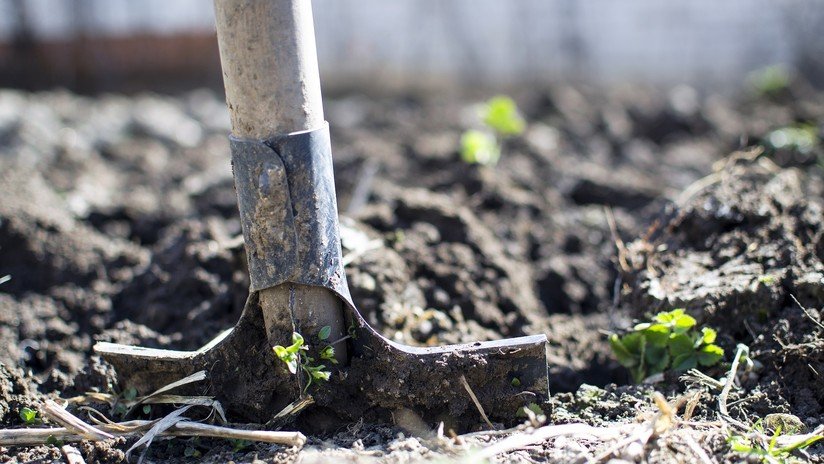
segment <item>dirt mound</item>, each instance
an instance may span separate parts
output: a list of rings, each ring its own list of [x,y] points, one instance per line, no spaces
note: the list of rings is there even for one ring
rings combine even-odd
[[[820,306],[824,298],[824,205],[821,178],[808,176],[797,170],[781,170],[755,151],[733,155],[722,168],[684,192],[678,202],[656,222],[646,237],[628,245],[623,300],[631,313],[640,318],[662,310],[683,307],[704,323],[719,329],[721,340],[731,353],[737,341],[751,346],[754,358],[767,365],[759,382],[766,387],[774,382],[779,388],[772,392],[772,401],[803,417],[822,415],[824,388],[819,374],[824,368],[824,342],[822,335]]]

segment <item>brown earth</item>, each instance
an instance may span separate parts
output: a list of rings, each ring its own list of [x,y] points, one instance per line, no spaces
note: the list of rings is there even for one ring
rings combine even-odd
[[[729,154],[745,145],[762,143],[770,131],[804,121],[822,125],[824,95],[798,85],[778,96],[726,98],[679,88],[668,93],[636,88],[601,93],[564,87],[515,95],[529,123],[526,134],[506,141],[497,167],[465,165],[456,152],[461,131],[470,126],[472,98],[373,98],[353,94],[328,101],[345,254],[352,258],[346,273],[354,299],[370,323],[391,339],[415,345],[432,345],[546,333],[552,398],[544,407],[550,423],[586,422],[594,425],[633,422],[649,407],[652,388],[674,399],[688,389],[673,373],[654,386],[630,387],[627,372],[612,359],[605,335],[665,308],[686,307],[700,322],[718,328],[728,364],[737,343],[749,344],[757,367],[729,399],[745,399],[730,411],[745,422],[777,411],[797,415],[808,428],[823,423],[822,345],[823,267],[821,148]],[[228,157],[228,119],[218,95],[204,89],[173,98],[150,95],[81,97],[62,92],[30,94],[0,91],[0,276],[12,275],[0,288],[0,424],[20,427],[19,408],[38,405],[44,398],[115,389],[112,374],[90,351],[98,340],[194,350],[237,321],[246,298],[248,281]],[[396,424],[356,423],[310,437],[310,446],[301,452],[257,444],[241,448],[221,439],[175,440],[155,444],[147,455],[155,462],[206,458],[211,462],[264,460],[319,462],[335,459],[402,461],[457,457],[464,448],[410,435],[411,422],[396,418]],[[647,443],[642,455],[624,459],[663,462],[694,459],[685,444],[664,437]],[[508,453],[506,460],[573,460],[581,451],[555,442]],[[120,462],[132,441],[79,445],[87,461]],[[0,448],[0,460],[61,460],[57,447]],[[737,461],[721,432],[707,435],[701,446],[720,460]],[[707,389],[694,417],[711,422],[716,419],[713,395]],[[614,215],[618,237],[628,244],[617,248],[607,215]],[[467,436],[466,442],[480,447],[495,436]],[[812,460],[822,460],[821,445],[808,448]],[[726,363],[707,372],[720,378],[728,367]]]

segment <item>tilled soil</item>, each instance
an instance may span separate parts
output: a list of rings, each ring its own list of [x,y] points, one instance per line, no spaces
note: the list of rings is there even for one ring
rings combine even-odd
[[[414,345],[433,345],[546,333],[552,399],[543,408],[551,424],[583,421],[593,425],[634,422],[651,410],[650,391],[678,398],[688,387],[670,372],[655,386],[630,387],[628,373],[611,358],[606,335],[660,310],[684,307],[702,323],[716,328],[728,362],[707,372],[722,377],[738,343],[748,344],[757,368],[742,378],[732,415],[750,423],[769,413],[793,413],[810,429],[824,422],[824,362],[821,320],[824,295],[821,148],[731,152],[763,142],[771,131],[801,122],[822,123],[824,95],[798,85],[779,95],[731,99],[680,88],[667,92],[630,88],[605,93],[562,87],[515,95],[529,124],[525,134],[505,141],[502,160],[495,168],[464,164],[457,152],[461,132],[472,125],[472,98],[368,98],[354,94],[328,100],[344,251],[351,294],[368,321],[390,339]],[[237,321],[249,291],[229,159],[227,114],[219,95],[201,89],[175,98],[154,95],[81,97],[63,92],[31,94],[0,90],[0,276],[12,276],[0,288],[0,424],[21,427],[19,408],[38,405],[44,398],[115,389],[110,371],[90,351],[96,340],[194,350]],[[371,459],[400,462],[458,457],[464,446],[482,446],[497,436],[468,436],[464,445],[428,439],[400,418],[395,424],[354,424],[314,435],[303,451],[260,445],[236,446],[224,440],[173,440],[153,445],[147,456],[154,461],[205,459],[212,461]],[[581,459],[587,447],[558,439],[503,455],[510,461]],[[647,442],[642,454],[615,453],[625,459],[658,462],[697,459],[676,435]],[[88,462],[119,462],[132,441],[78,445]],[[63,459],[57,447],[0,448],[0,458],[22,461]],[[720,460],[739,461],[721,432],[707,434],[700,446]],[[707,391],[694,417],[715,421],[715,402]],[[808,448],[811,460],[821,460],[822,446]]]

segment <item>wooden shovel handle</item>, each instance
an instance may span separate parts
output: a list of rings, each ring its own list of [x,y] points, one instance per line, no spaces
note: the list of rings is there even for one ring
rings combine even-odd
[[[312,12],[310,0],[214,0],[216,25],[227,103],[230,113],[233,135],[244,138],[264,139],[277,135],[318,128],[324,121]]]
[[[233,134],[240,138],[262,139],[321,127],[324,121],[312,12],[310,0],[215,0],[216,27],[227,103],[230,114]],[[316,334],[324,325],[331,328],[330,340],[338,340],[346,332],[341,302],[336,295],[324,288],[287,283],[260,291],[260,301],[270,345],[291,343],[291,331],[295,330],[309,336]],[[346,359],[346,346],[335,346],[337,359],[343,363]]]

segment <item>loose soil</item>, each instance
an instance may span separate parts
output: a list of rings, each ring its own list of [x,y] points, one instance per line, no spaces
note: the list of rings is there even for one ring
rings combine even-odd
[[[552,398],[542,406],[549,423],[585,422],[597,426],[638,422],[657,410],[650,396],[654,390],[675,401],[691,388],[701,393],[692,419],[706,424],[697,444],[717,461],[738,462],[746,456],[732,452],[716,416],[715,391],[668,373],[652,385],[631,386],[627,372],[612,359],[606,336],[658,311],[683,306],[702,323],[718,329],[726,363],[705,371],[714,378],[724,377],[738,342],[748,345],[755,364],[730,395],[732,417],[750,423],[771,413],[792,414],[809,430],[824,422],[824,328],[824,258],[822,148],[737,151],[765,140],[770,131],[805,121],[823,127],[824,96],[800,84],[772,97],[700,95],[683,86],[668,92],[633,87],[608,92],[560,87],[515,95],[529,123],[526,134],[505,141],[502,159],[496,167],[465,165],[457,152],[461,132],[472,125],[473,97],[385,98],[345,95],[325,102],[332,138],[347,276],[354,300],[369,322],[391,340],[425,346],[546,333]],[[227,112],[218,94],[202,89],[175,98],[155,95],[82,97],[63,92],[28,94],[7,90],[0,92],[0,274],[12,276],[0,288],[0,425],[22,427],[19,410],[48,398],[117,390],[115,374],[90,351],[96,340],[178,349],[197,349],[238,320],[248,294],[248,279],[229,161]],[[335,460],[400,462],[459,459],[466,451],[527,430],[469,435],[457,440],[428,436],[437,426],[400,413],[387,423],[358,421],[318,433],[309,420],[288,425],[306,430],[311,440],[303,450],[264,445],[242,446],[218,439],[177,439],[155,443],[146,455],[151,461],[328,462]],[[502,462],[577,461],[606,450],[604,443],[557,438],[500,455]],[[621,449],[604,457],[647,462],[698,461],[678,430],[651,438],[638,453]],[[134,439],[77,445],[87,462],[121,462]],[[61,461],[58,447],[0,448],[0,461]],[[812,445],[805,459],[824,462],[824,445]]]

